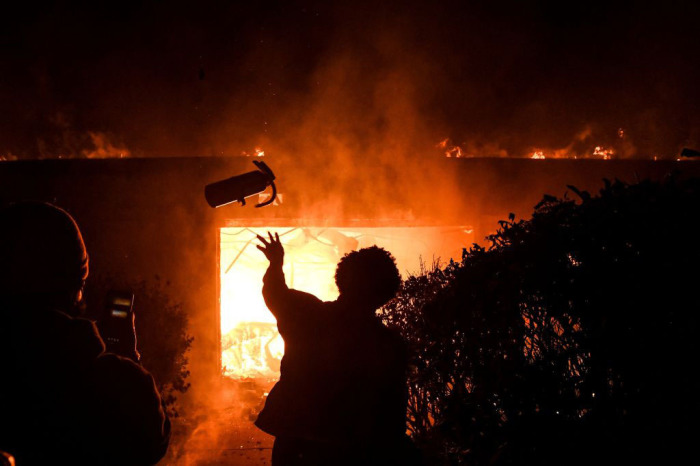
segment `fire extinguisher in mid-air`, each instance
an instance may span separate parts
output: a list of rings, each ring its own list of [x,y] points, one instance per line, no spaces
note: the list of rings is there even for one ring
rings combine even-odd
[[[240,202],[243,207],[246,203],[244,199],[264,191],[270,185],[272,189],[272,193],[271,198],[254,206],[261,207],[271,204],[276,199],[277,193],[276,187],[274,182],[275,176],[271,169],[262,161],[252,161],[258,169],[239,175],[209,184],[205,188],[205,197],[208,204],[212,207],[220,207],[235,202]]]

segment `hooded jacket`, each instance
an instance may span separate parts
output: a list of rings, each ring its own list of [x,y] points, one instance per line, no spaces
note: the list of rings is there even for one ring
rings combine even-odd
[[[169,442],[170,426],[152,377],[142,368],[130,360],[105,352],[104,344],[94,324],[88,320],[72,317],[55,309],[12,305],[0,305],[0,448],[14,455],[19,466],[58,464],[85,465],[142,465],[155,464],[164,456]]]

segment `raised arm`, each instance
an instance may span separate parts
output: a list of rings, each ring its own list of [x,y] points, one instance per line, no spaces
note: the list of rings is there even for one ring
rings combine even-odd
[[[284,312],[284,303],[288,301],[287,296],[289,289],[286,284],[285,277],[283,272],[284,254],[284,249],[279,239],[279,235],[276,232],[274,236],[268,231],[269,240],[260,235],[257,235],[258,240],[263,244],[257,246],[265,255],[269,262],[269,266],[263,279],[263,296],[268,307],[275,317],[279,318],[279,314]]]
[[[263,297],[267,306],[278,321],[278,328],[284,337],[287,329],[302,325],[315,315],[314,309],[322,302],[317,298],[310,294],[288,288],[283,271],[284,255],[284,249],[277,234],[273,235],[268,231],[268,238],[257,235],[258,240],[263,244],[257,246],[265,255],[270,263],[263,279]],[[299,320],[303,316],[303,320]]]
[[[280,242],[278,233],[275,233],[274,238],[270,232],[268,232],[269,241],[260,235],[256,235],[258,239],[262,244],[256,247],[263,252],[270,263],[270,268],[278,268],[281,272],[284,260],[284,248]]]
[[[282,268],[284,264],[284,247],[280,241],[279,234],[275,233],[274,238],[269,231],[267,233],[268,239],[258,235],[258,240],[262,243],[257,246],[263,253],[270,263],[263,279],[263,297],[268,308],[277,319],[284,318],[285,310],[291,305],[289,297],[290,291],[285,280]]]

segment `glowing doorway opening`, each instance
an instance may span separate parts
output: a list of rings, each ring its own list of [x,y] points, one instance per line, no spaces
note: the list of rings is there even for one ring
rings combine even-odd
[[[220,231],[221,346],[222,374],[234,378],[262,378],[272,380],[279,378],[279,368],[285,345],[277,331],[275,319],[266,307],[261,294],[263,276],[268,264],[264,256],[256,247],[256,234],[266,236],[267,232],[278,233],[285,248],[284,271],[288,286],[313,294],[326,301],[337,298],[338,293],[334,280],[335,266],[342,256],[350,251],[373,245],[384,247],[394,255],[402,276],[419,271],[421,260],[428,263],[438,258],[444,261],[461,259],[461,250],[473,242],[472,229],[464,227],[395,227],[361,228],[251,227],[224,227]]]

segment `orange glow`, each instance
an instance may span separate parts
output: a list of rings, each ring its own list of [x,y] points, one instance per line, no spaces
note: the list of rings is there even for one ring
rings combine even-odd
[[[436,147],[443,149],[446,157],[450,158],[452,157],[459,158],[464,157],[463,152],[461,147],[451,144],[449,138],[446,138],[438,143]]]
[[[548,158],[553,159],[575,159],[579,158],[573,150],[569,146],[568,148],[545,152],[545,150],[538,149],[534,149],[532,153],[528,154],[530,159],[543,160]],[[604,160],[611,160],[615,152],[613,149],[600,146],[594,146],[590,155],[582,154],[582,158],[592,158],[590,157],[600,158]]]
[[[592,155],[600,157],[604,160],[610,160],[614,154],[614,151],[611,149],[605,149],[604,147],[600,146],[596,146]]]
[[[262,253],[256,247],[256,234],[278,233],[285,248],[285,276],[289,287],[312,293],[325,301],[334,300],[339,295],[334,281],[335,265],[346,252],[376,244],[387,249],[396,257],[398,267],[403,276],[420,271],[421,260],[430,263],[440,257],[444,261],[461,259],[461,248],[474,242],[472,228],[462,227],[419,227],[339,228],[263,227],[257,228],[235,227],[221,228],[220,233],[221,335],[223,375],[234,378],[264,378],[272,380],[279,378],[279,366],[284,350],[284,343],[277,331],[275,318],[268,310],[261,295],[262,279],[268,264]]]
[[[241,152],[241,155],[248,157],[252,156],[259,157],[264,157],[265,155],[265,151],[260,147],[255,147],[251,154],[250,152],[245,151]]]
[[[88,132],[93,147],[90,150],[86,149],[82,151],[82,156],[91,159],[116,158],[123,158],[130,157],[131,154],[129,150],[124,147],[117,146],[111,141],[109,139],[106,134],[99,132]]]
[[[517,157],[527,157],[534,160],[557,159],[576,159],[581,158],[585,159],[598,158],[605,160],[611,160],[616,153],[615,149],[598,145],[587,145],[587,149],[582,150],[576,146],[590,137],[590,131],[586,131],[576,136],[575,141],[563,148],[547,148],[543,149],[536,146],[528,154],[518,154]],[[490,146],[473,146],[465,142],[464,148],[453,144],[449,137],[438,142],[435,147],[441,150],[441,152],[446,158],[495,157],[509,157],[508,152],[496,145]],[[618,131],[618,135],[620,139],[625,138],[625,132],[621,127]]]

